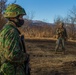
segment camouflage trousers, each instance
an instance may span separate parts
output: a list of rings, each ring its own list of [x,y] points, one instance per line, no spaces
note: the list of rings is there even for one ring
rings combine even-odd
[[[56,42],[55,52],[57,52],[61,44],[62,50],[63,51],[65,52],[65,40],[62,38],[58,38]]]

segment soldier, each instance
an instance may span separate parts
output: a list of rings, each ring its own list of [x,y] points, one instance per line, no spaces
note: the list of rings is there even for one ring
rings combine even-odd
[[[23,63],[27,60],[28,54],[26,53],[24,53],[21,40],[20,38],[22,37],[20,37],[21,35],[20,31],[17,29],[20,27],[24,24],[23,16],[27,14],[26,13],[24,9],[20,6],[16,4],[12,4],[10,5],[6,8],[6,9],[4,13],[4,17],[7,18],[8,21],[1,30],[0,33],[0,75],[28,75],[26,74],[25,73],[25,63]]]
[[[64,45],[67,38],[67,34],[66,29],[62,26],[64,26],[64,23],[60,22],[59,24],[59,28],[57,28],[56,32],[57,38],[55,50],[55,53],[57,53],[57,50],[59,49],[60,43],[62,47],[62,50],[65,54],[65,49]]]

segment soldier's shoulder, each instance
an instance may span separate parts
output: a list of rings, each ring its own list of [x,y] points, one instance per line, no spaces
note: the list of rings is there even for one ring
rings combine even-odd
[[[9,23],[7,26],[6,24],[3,28],[3,30],[8,30],[6,31],[10,30],[14,30],[14,29]]]
[[[9,25],[6,25],[6,23],[2,29],[1,29],[0,33],[3,34],[14,33],[15,31],[16,30]]]

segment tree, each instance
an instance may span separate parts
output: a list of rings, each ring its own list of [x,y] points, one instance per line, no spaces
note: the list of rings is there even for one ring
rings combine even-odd
[[[6,4],[7,0],[0,0],[0,12],[1,14],[6,7]]]
[[[7,0],[0,0],[0,30],[6,22],[6,20],[3,16],[3,12],[5,9],[7,5],[6,4]]]
[[[74,38],[76,34],[75,35],[76,31],[76,27],[75,29],[76,25],[76,6],[72,6],[74,7],[70,10],[69,11],[68,17],[67,18],[69,22],[71,25],[69,26],[70,28],[70,33],[72,38]]]

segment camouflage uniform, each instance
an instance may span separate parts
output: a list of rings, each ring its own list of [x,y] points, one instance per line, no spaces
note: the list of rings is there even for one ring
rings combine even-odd
[[[14,26],[12,21],[8,21],[8,23],[6,23],[4,27],[1,29],[0,34],[0,75],[26,75],[25,73],[24,66],[25,68],[24,62],[26,59],[25,53],[23,51],[22,45],[20,37],[20,33],[18,29]],[[12,16],[16,17],[11,13],[12,9],[10,12],[11,14],[6,13],[9,11],[6,11],[5,16],[5,17],[9,18],[10,16],[14,17]],[[14,4],[14,6],[18,6],[19,8],[19,6]],[[10,10],[10,7],[9,8]],[[23,15],[23,12],[22,13]]]
[[[62,45],[62,49],[65,53],[65,48],[64,44],[67,37],[67,33],[65,28],[64,27],[60,28],[57,28],[56,32],[57,38],[55,50],[56,53],[59,48],[60,44]],[[61,24],[62,26],[62,23]]]

